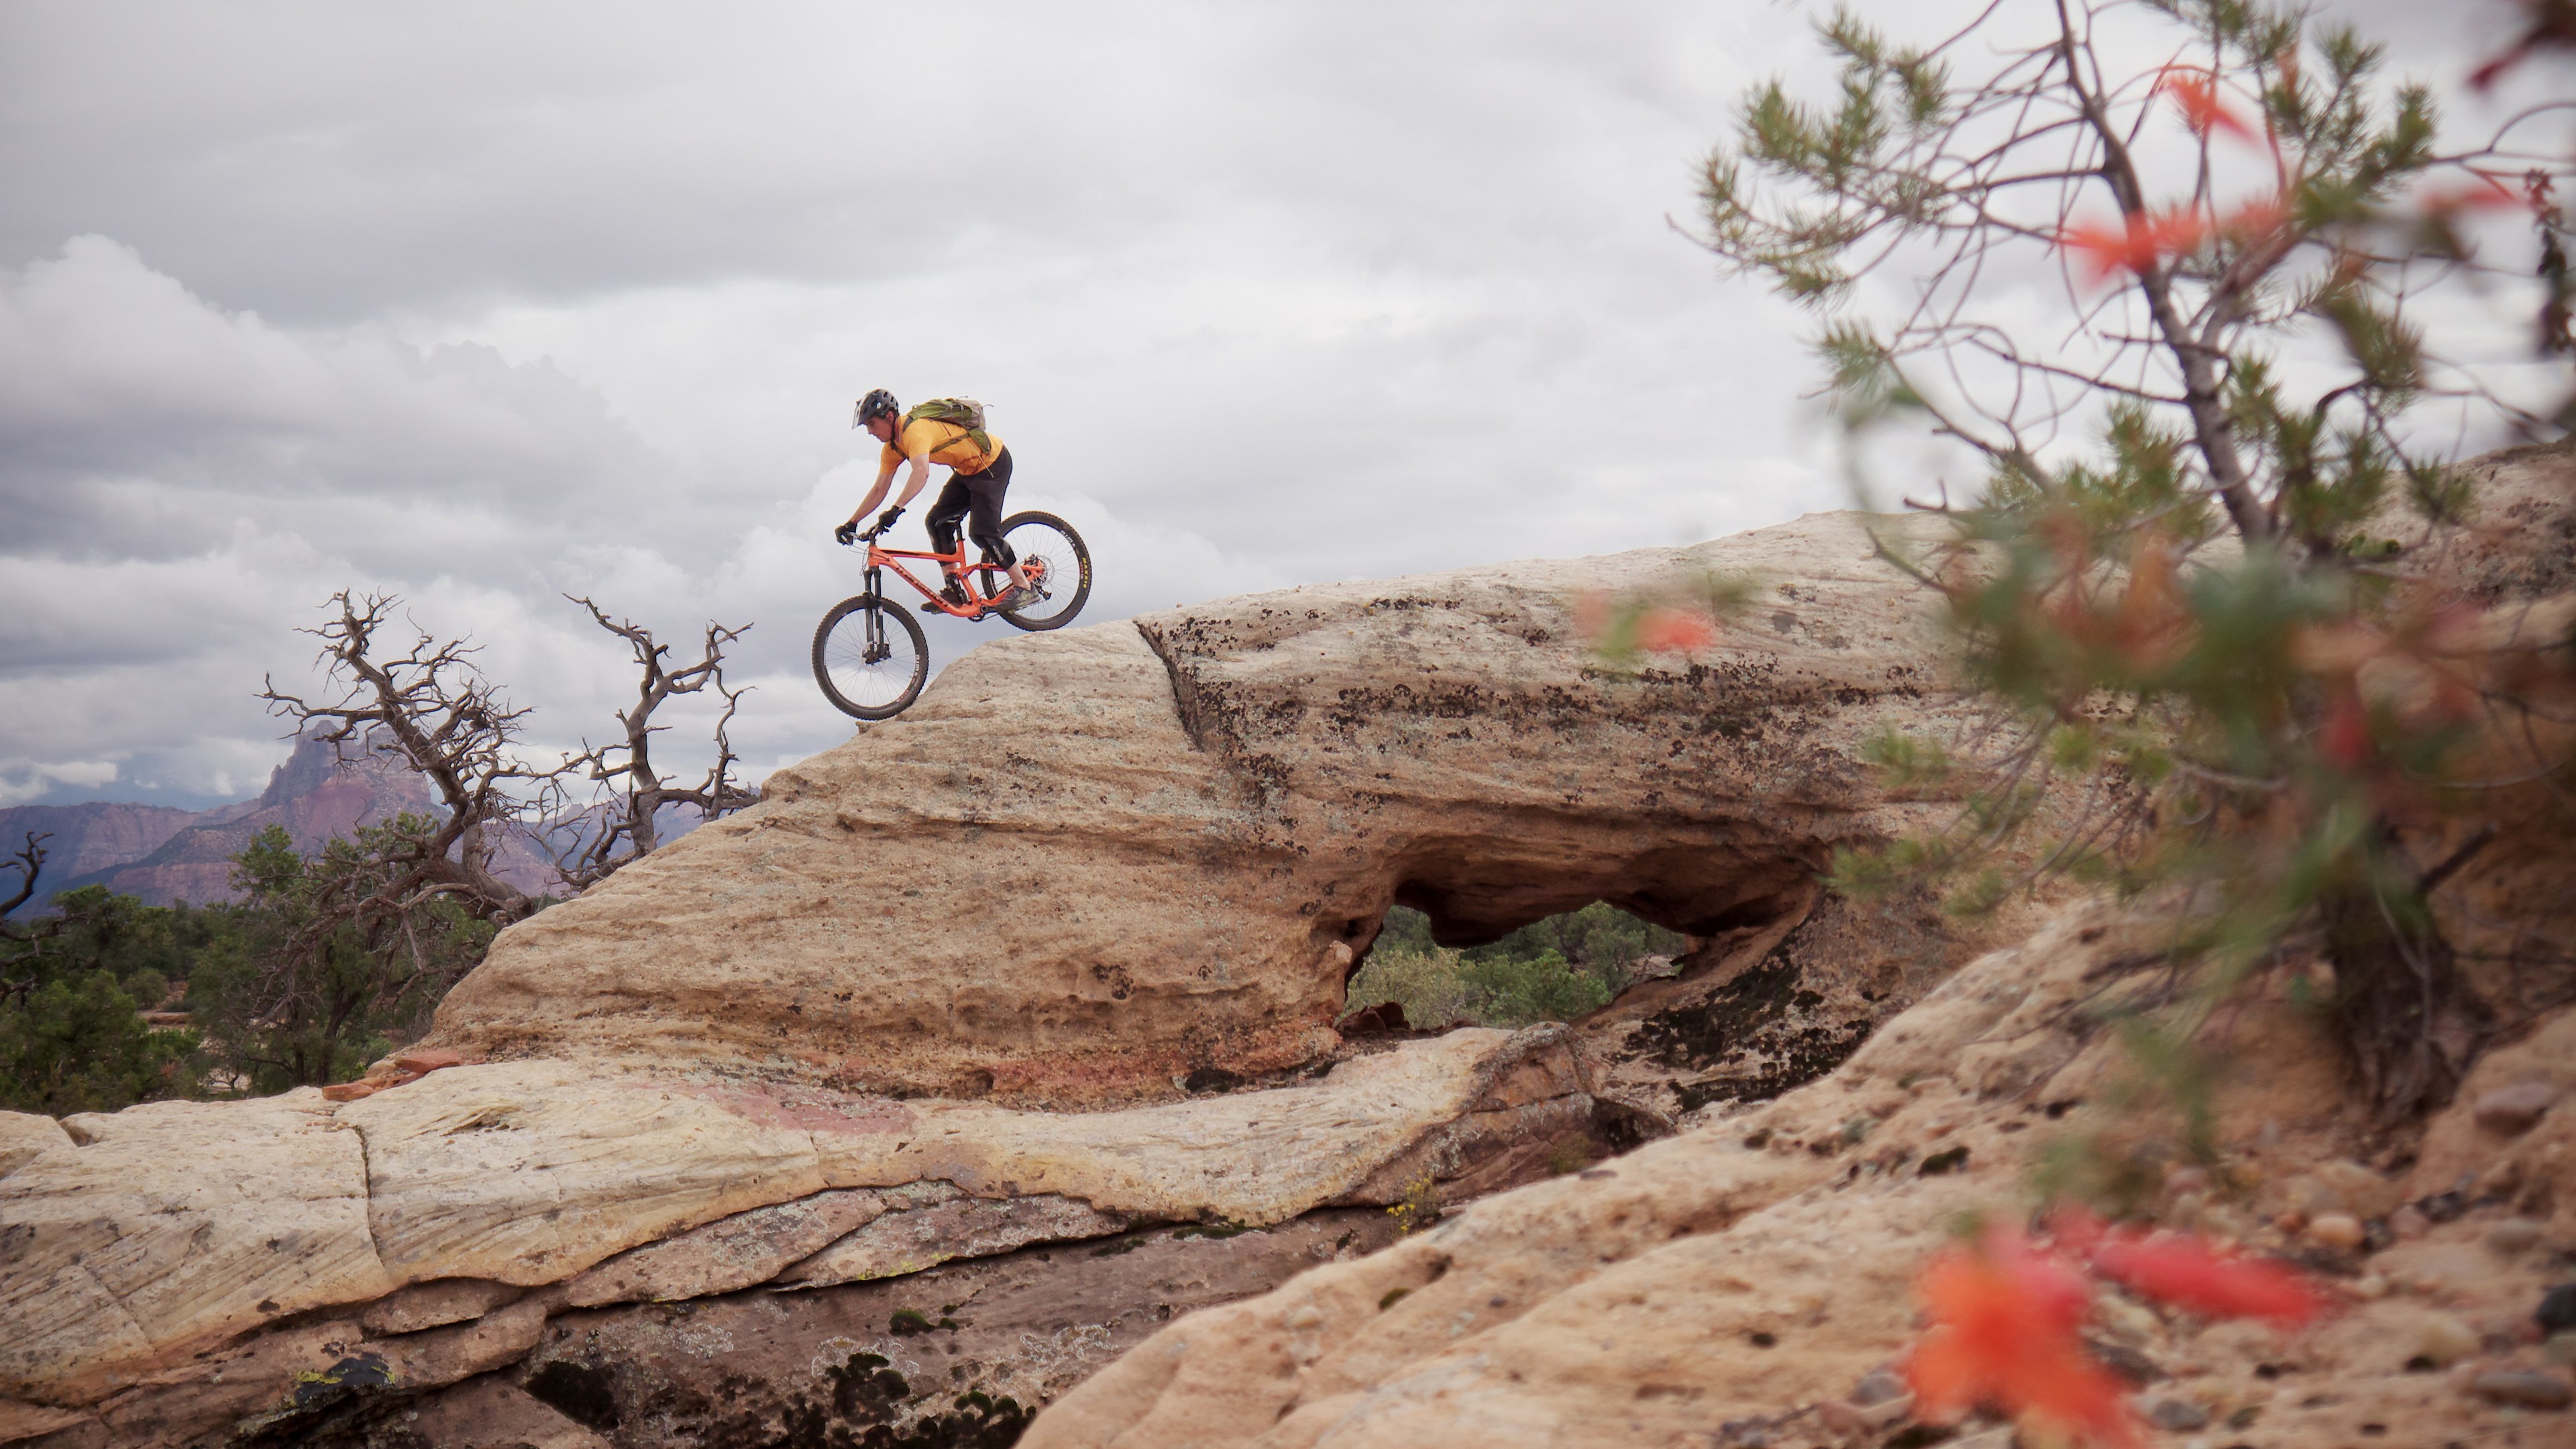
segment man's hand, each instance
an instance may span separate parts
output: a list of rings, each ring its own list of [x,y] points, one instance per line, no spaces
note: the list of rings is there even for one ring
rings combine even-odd
[[[857,525],[855,519],[839,525],[834,531],[835,540],[843,545],[852,545],[856,541]]]
[[[874,533],[880,535],[889,530],[902,515],[905,509],[899,505],[890,508],[881,513],[875,523]]]

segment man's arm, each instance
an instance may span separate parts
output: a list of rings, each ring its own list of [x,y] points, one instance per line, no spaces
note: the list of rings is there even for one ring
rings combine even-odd
[[[910,471],[900,495],[896,500],[897,506],[908,506],[923,489],[929,477],[931,467],[926,454],[910,458]]]
[[[843,527],[855,529],[879,504],[886,494],[895,470],[891,462],[881,463],[880,472],[872,487],[847,521]],[[917,480],[912,489],[903,496],[907,503],[919,486]],[[926,466],[916,463],[917,472],[926,474]]]

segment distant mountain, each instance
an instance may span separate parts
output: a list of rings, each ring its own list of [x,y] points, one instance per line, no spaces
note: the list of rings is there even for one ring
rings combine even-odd
[[[71,805],[42,805],[0,809],[0,853],[13,853],[31,831],[51,836],[43,844],[48,854],[45,882],[103,871],[147,856],[180,830],[202,822],[206,813],[126,802],[93,802]]]
[[[407,811],[443,815],[417,776],[380,756],[367,756],[342,764],[328,743],[305,737],[256,799],[197,812],[113,802],[0,809],[0,851],[13,850],[30,830],[52,833],[38,900],[93,883],[161,906],[182,900],[201,903],[231,898],[232,857],[270,824],[283,825],[299,853],[314,853],[330,840]],[[534,843],[522,840],[504,846],[498,873],[523,890],[542,889],[553,877]]]

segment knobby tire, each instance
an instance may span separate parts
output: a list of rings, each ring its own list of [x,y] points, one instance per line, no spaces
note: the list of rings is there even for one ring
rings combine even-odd
[[[1091,561],[1086,545],[1072,527],[1059,517],[1039,510],[1014,514],[1003,521],[1003,535],[1024,562],[1034,555],[1045,558],[1050,568],[1044,585],[1049,595],[1033,607],[1002,612],[1000,617],[1021,630],[1034,632],[1058,629],[1071,621],[1082,609],[1092,585]]]
[[[873,721],[893,718],[917,699],[927,680],[929,657],[924,632],[909,611],[872,593],[846,599],[829,611],[816,628],[812,646],[812,663],[817,681],[826,697],[835,707],[854,718]],[[910,651],[910,670],[901,690],[889,699],[864,701],[849,698],[834,675],[838,665],[854,686],[862,680],[882,677],[890,679],[894,670],[881,677],[870,672],[884,665],[895,665],[906,648]],[[866,627],[872,613],[884,631],[890,656],[874,666],[865,661]]]

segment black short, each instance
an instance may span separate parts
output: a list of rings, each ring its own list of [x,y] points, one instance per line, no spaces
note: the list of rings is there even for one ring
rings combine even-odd
[[[1004,564],[1015,562],[1014,554],[1002,537],[1002,512],[1013,466],[1012,455],[1005,446],[983,472],[972,474],[953,473],[924,519],[935,549],[943,553],[955,551],[957,539],[956,523],[961,517],[967,519],[967,536],[992,552]]]

